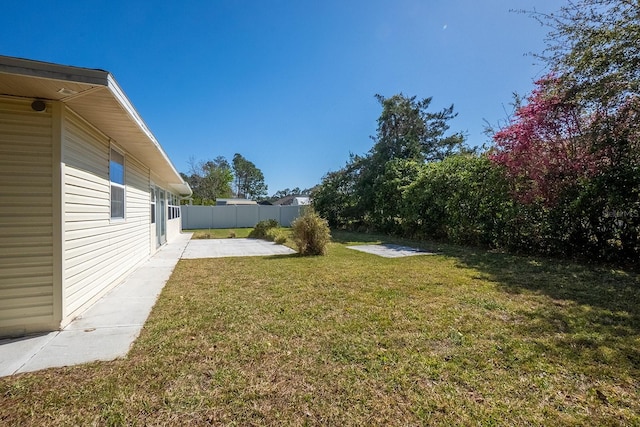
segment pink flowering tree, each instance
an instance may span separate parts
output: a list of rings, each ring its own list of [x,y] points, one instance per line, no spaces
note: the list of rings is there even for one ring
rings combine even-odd
[[[493,162],[503,166],[512,185],[514,195],[518,201],[527,204],[539,202],[547,206],[554,206],[561,196],[563,190],[593,176],[598,171],[604,158],[595,150],[590,133],[591,115],[585,114],[583,109],[565,97],[559,79],[551,74],[536,82],[536,87],[522,106],[518,107],[513,118],[507,126],[494,134],[495,148],[490,157]]]

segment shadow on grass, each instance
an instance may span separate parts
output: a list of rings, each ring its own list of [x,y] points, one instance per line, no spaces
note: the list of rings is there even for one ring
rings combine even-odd
[[[640,274],[602,267],[586,266],[566,261],[506,254],[475,250],[457,250],[455,257],[460,268],[472,268],[482,273],[483,279],[495,282],[498,288],[508,293],[515,294],[527,293],[537,298],[538,303],[518,310],[517,317],[522,320],[513,326],[519,332],[538,339],[540,353],[559,356],[579,362],[593,361],[605,365],[634,370],[640,369],[640,350],[637,346],[640,336]]]
[[[293,259],[302,257],[303,256],[296,252],[297,253],[285,254],[271,255],[261,257],[264,259],[273,260]]]
[[[595,307],[614,313],[625,312],[637,319],[640,315],[640,274],[603,267],[592,267],[561,260],[522,256],[477,250],[470,251],[456,251],[455,255],[461,266],[471,267],[488,274],[488,279],[497,282],[507,292],[519,292],[525,289],[544,294],[555,300],[571,300],[580,305]]]
[[[421,250],[428,252],[438,252],[441,245],[432,242],[418,241],[380,234],[351,232],[342,230],[331,230],[332,242],[348,245],[372,244],[391,245],[397,245],[411,247],[420,247]]]
[[[463,247],[451,244],[420,241],[398,238],[377,234],[371,234],[341,231],[332,231],[332,240],[337,243],[346,244],[400,244],[408,246],[435,249],[442,255],[456,259],[459,267],[468,267],[478,270],[486,275],[486,279],[495,282],[506,292],[517,293],[527,290],[544,294],[555,300],[570,300],[580,305],[587,305],[615,313],[624,312],[637,320],[640,318],[640,273],[596,266],[588,266],[558,259],[508,254],[492,251],[482,248]]]
[[[454,260],[457,267],[476,270],[471,273],[477,279],[495,283],[497,289],[514,296],[527,293],[526,305],[516,305],[512,327],[519,333],[535,339],[541,354],[554,355],[588,365],[591,360],[606,365],[624,367],[633,371],[640,370],[640,273],[599,266],[589,266],[567,261],[549,258],[508,254],[477,248],[463,247],[449,244],[406,240],[382,235],[333,231],[333,241],[344,244],[376,243],[381,244],[393,243],[434,249],[441,255]]]

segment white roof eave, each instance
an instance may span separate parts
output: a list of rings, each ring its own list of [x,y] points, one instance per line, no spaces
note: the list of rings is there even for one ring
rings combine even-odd
[[[192,195],[192,190],[182,178],[161,146],[111,74],[104,70],[76,67],[0,55],[0,94],[62,102],[138,159],[149,166],[165,183],[169,188],[184,196]],[[65,93],[64,88],[71,88],[74,93],[70,96]]]
[[[175,167],[157,140],[118,84],[113,76],[109,73],[108,80],[108,87],[113,97],[119,104],[126,113],[131,121],[135,123],[140,130],[146,137],[150,145],[158,156],[162,157],[168,171],[174,176],[175,180],[171,180],[169,184],[173,190],[178,191],[183,196],[187,197],[192,195],[192,190],[188,184],[184,181]]]

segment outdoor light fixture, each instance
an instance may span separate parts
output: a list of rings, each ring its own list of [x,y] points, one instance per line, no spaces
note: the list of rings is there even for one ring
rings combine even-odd
[[[46,109],[46,105],[44,101],[40,100],[36,100],[32,102],[31,107],[34,111],[39,112],[41,112],[45,110]]]

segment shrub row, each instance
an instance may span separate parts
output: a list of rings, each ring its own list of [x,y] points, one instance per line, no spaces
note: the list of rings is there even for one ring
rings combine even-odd
[[[564,189],[561,200],[553,206],[535,202],[524,204],[517,201],[503,170],[484,155],[451,155],[442,161],[421,165],[417,176],[410,184],[397,187],[393,212],[386,206],[384,221],[367,211],[358,209],[358,195],[343,192],[335,196],[343,205],[327,202],[332,199],[329,189],[334,187],[322,185],[317,193],[319,202],[316,206],[321,215],[327,215],[332,227],[374,230],[407,237],[438,239],[464,244],[481,245],[523,252],[590,259],[632,265],[640,260],[640,172],[635,170],[611,170],[585,182],[580,182]]]

